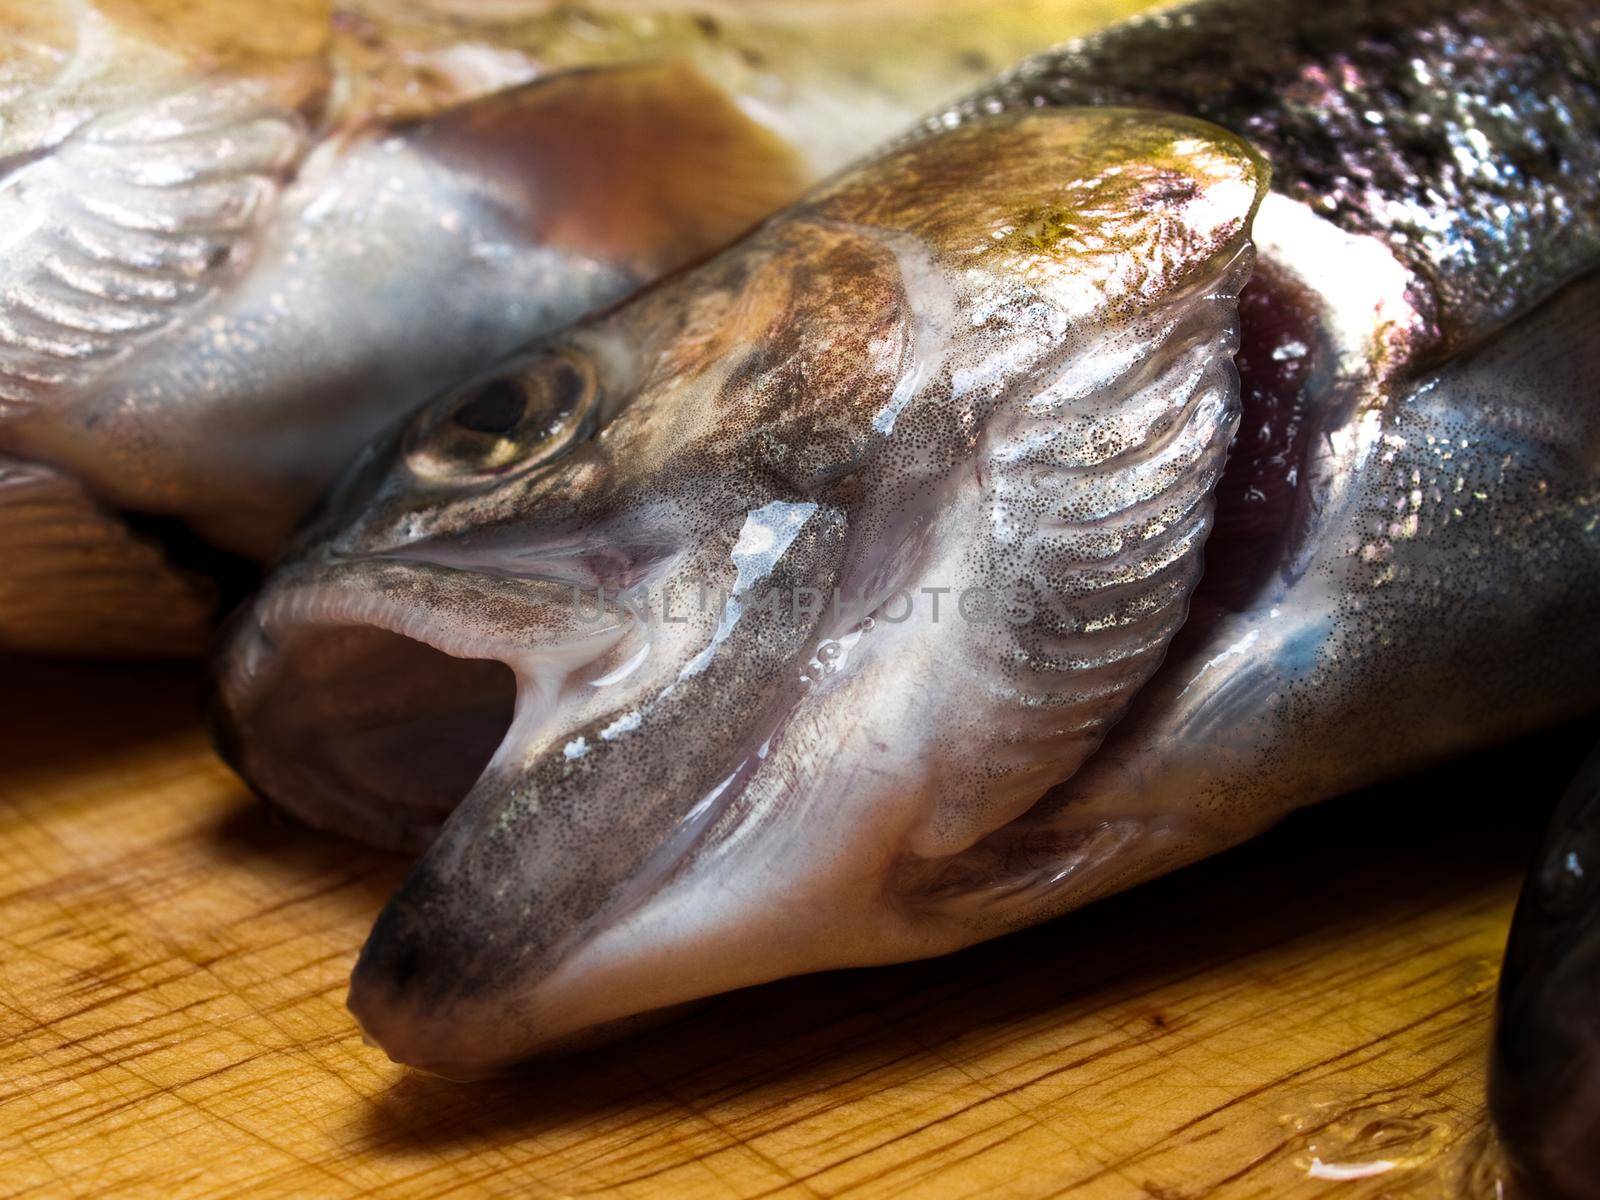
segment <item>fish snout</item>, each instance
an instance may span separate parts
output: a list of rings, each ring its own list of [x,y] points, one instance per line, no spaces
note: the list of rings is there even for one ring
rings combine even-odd
[[[565,980],[554,955],[529,962],[506,937],[494,937],[495,929],[523,934],[529,915],[504,912],[478,898],[474,920],[463,921],[429,900],[444,901],[444,880],[425,866],[414,873],[381,914],[363,948],[351,978],[347,1004],[368,1043],[382,1049],[393,1061],[452,1080],[469,1081],[493,1076],[528,1058],[574,1051],[606,1042],[663,1019],[676,1009],[660,1008],[640,1013],[624,996],[575,990]],[[589,1017],[606,1009],[629,1014],[597,1022]],[[505,986],[515,987],[517,1003],[508,1004]]]
[[[490,1035],[471,1000],[496,952],[494,942],[478,940],[479,921],[461,924],[430,913],[430,900],[443,894],[437,875],[420,869],[384,909],[365,943],[351,978],[347,1003],[367,1042],[384,1049],[391,1059],[448,1078],[466,1080],[489,1075],[491,1058],[481,1048]],[[526,1012],[494,1014],[496,1023],[527,1021]]]
[[[382,912],[362,951],[352,976],[347,1003],[368,1043],[385,1049],[393,1059],[449,1078],[465,1078],[477,1075],[466,1066],[471,1056],[449,1054],[453,1033],[460,1034],[461,1021],[429,1021],[425,1015],[438,1006],[437,989],[424,982],[441,978],[438,962],[452,962],[458,955],[460,946],[441,946],[436,939],[429,941],[412,910],[393,902]]]

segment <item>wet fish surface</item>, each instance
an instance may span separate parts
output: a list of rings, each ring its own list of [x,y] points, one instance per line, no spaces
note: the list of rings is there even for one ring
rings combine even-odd
[[[1555,811],[1520,898],[1508,944],[1498,998],[1489,1094],[1497,1132],[1527,1196],[1568,1200],[1589,1200],[1600,1195],[1600,754],[1590,756]]]
[[[443,396],[346,478],[233,632],[218,666],[223,750],[260,792],[315,825],[424,853],[373,929],[353,977],[350,1006],[393,1058],[464,1078],[608,1033],[677,1003],[790,974],[940,954],[1054,915],[1242,841],[1299,807],[1600,707],[1600,415],[1591,384],[1600,365],[1600,13],[1562,1],[1318,5],[1232,0],[1164,11],[1033,59],[718,255]]]
[[[890,0],[850,4],[404,0],[287,0],[263,11],[247,0],[0,0],[0,550],[0,649],[81,655],[192,653],[208,640],[217,595],[205,576],[266,557],[359,445],[450,382],[728,240],[827,172],[1023,54],[1142,6],[1141,0],[966,0],[943,7]]]

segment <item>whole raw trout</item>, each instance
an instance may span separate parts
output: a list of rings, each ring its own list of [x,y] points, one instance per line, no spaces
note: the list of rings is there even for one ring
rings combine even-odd
[[[729,239],[856,154],[1028,52],[1142,6],[1145,0],[850,0],[611,0],[338,0],[0,0],[0,649],[78,654],[191,652],[206,640],[216,592],[193,568],[219,569],[209,550],[265,557],[356,448],[444,385]]]
[[[1600,276],[1600,12],[1561,0],[1362,0],[1336,5],[1230,0],[1165,12],[1035,59],[724,252],[443,397],[348,479],[236,627],[219,665],[223,747],[259,790],[316,825],[426,851],[377,923],[354,974],[350,1005],[395,1059],[472,1076],[676,1003],[793,973],[935,955],[1039,920],[1241,841],[1298,807],[1600,705]]]

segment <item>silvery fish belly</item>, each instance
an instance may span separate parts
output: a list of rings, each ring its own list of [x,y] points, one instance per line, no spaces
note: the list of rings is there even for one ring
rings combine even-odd
[[[290,0],[263,8],[245,0],[0,0],[0,562],[0,649],[74,654],[191,652],[206,640],[216,593],[196,568],[220,562],[208,552],[262,559],[359,445],[442,387],[730,238],[844,161],[1027,52],[1141,6],[1140,0],[963,0],[951,7],[878,0],[846,5],[635,2]]]
[[[373,929],[353,977],[350,1006],[394,1058],[463,1077],[617,1030],[677,1003],[789,974],[939,954],[1053,915],[1247,838],[1294,808],[1600,706],[1600,426],[1596,191],[1600,184],[1600,18],[1585,4],[1392,2],[1320,6],[1246,0],[1170,10],[1032,60],[706,262],[444,394],[347,477],[231,634],[219,663],[220,743],[258,790],[313,824],[424,853]]]

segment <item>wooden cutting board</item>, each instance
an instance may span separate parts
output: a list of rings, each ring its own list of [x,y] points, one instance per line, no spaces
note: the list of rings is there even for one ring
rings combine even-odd
[[[510,1081],[458,1086],[408,1073],[362,1043],[342,1004],[346,976],[366,929],[405,864],[284,822],[251,799],[207,750],[193,678],[175,670],[74,670],[0,664],[0,1196],[589,1196],[1308,1197],[1494,1195],[1481,1092],[1498,956],[1538,813],[1582,751],[1568,739],[1500,753],[1534,801],[1507,802],[1504,781],[1481,763],[1304,814],[1250,846],[1050,925],[940,961],[787,982],[714,1002],[630,1043]]]

